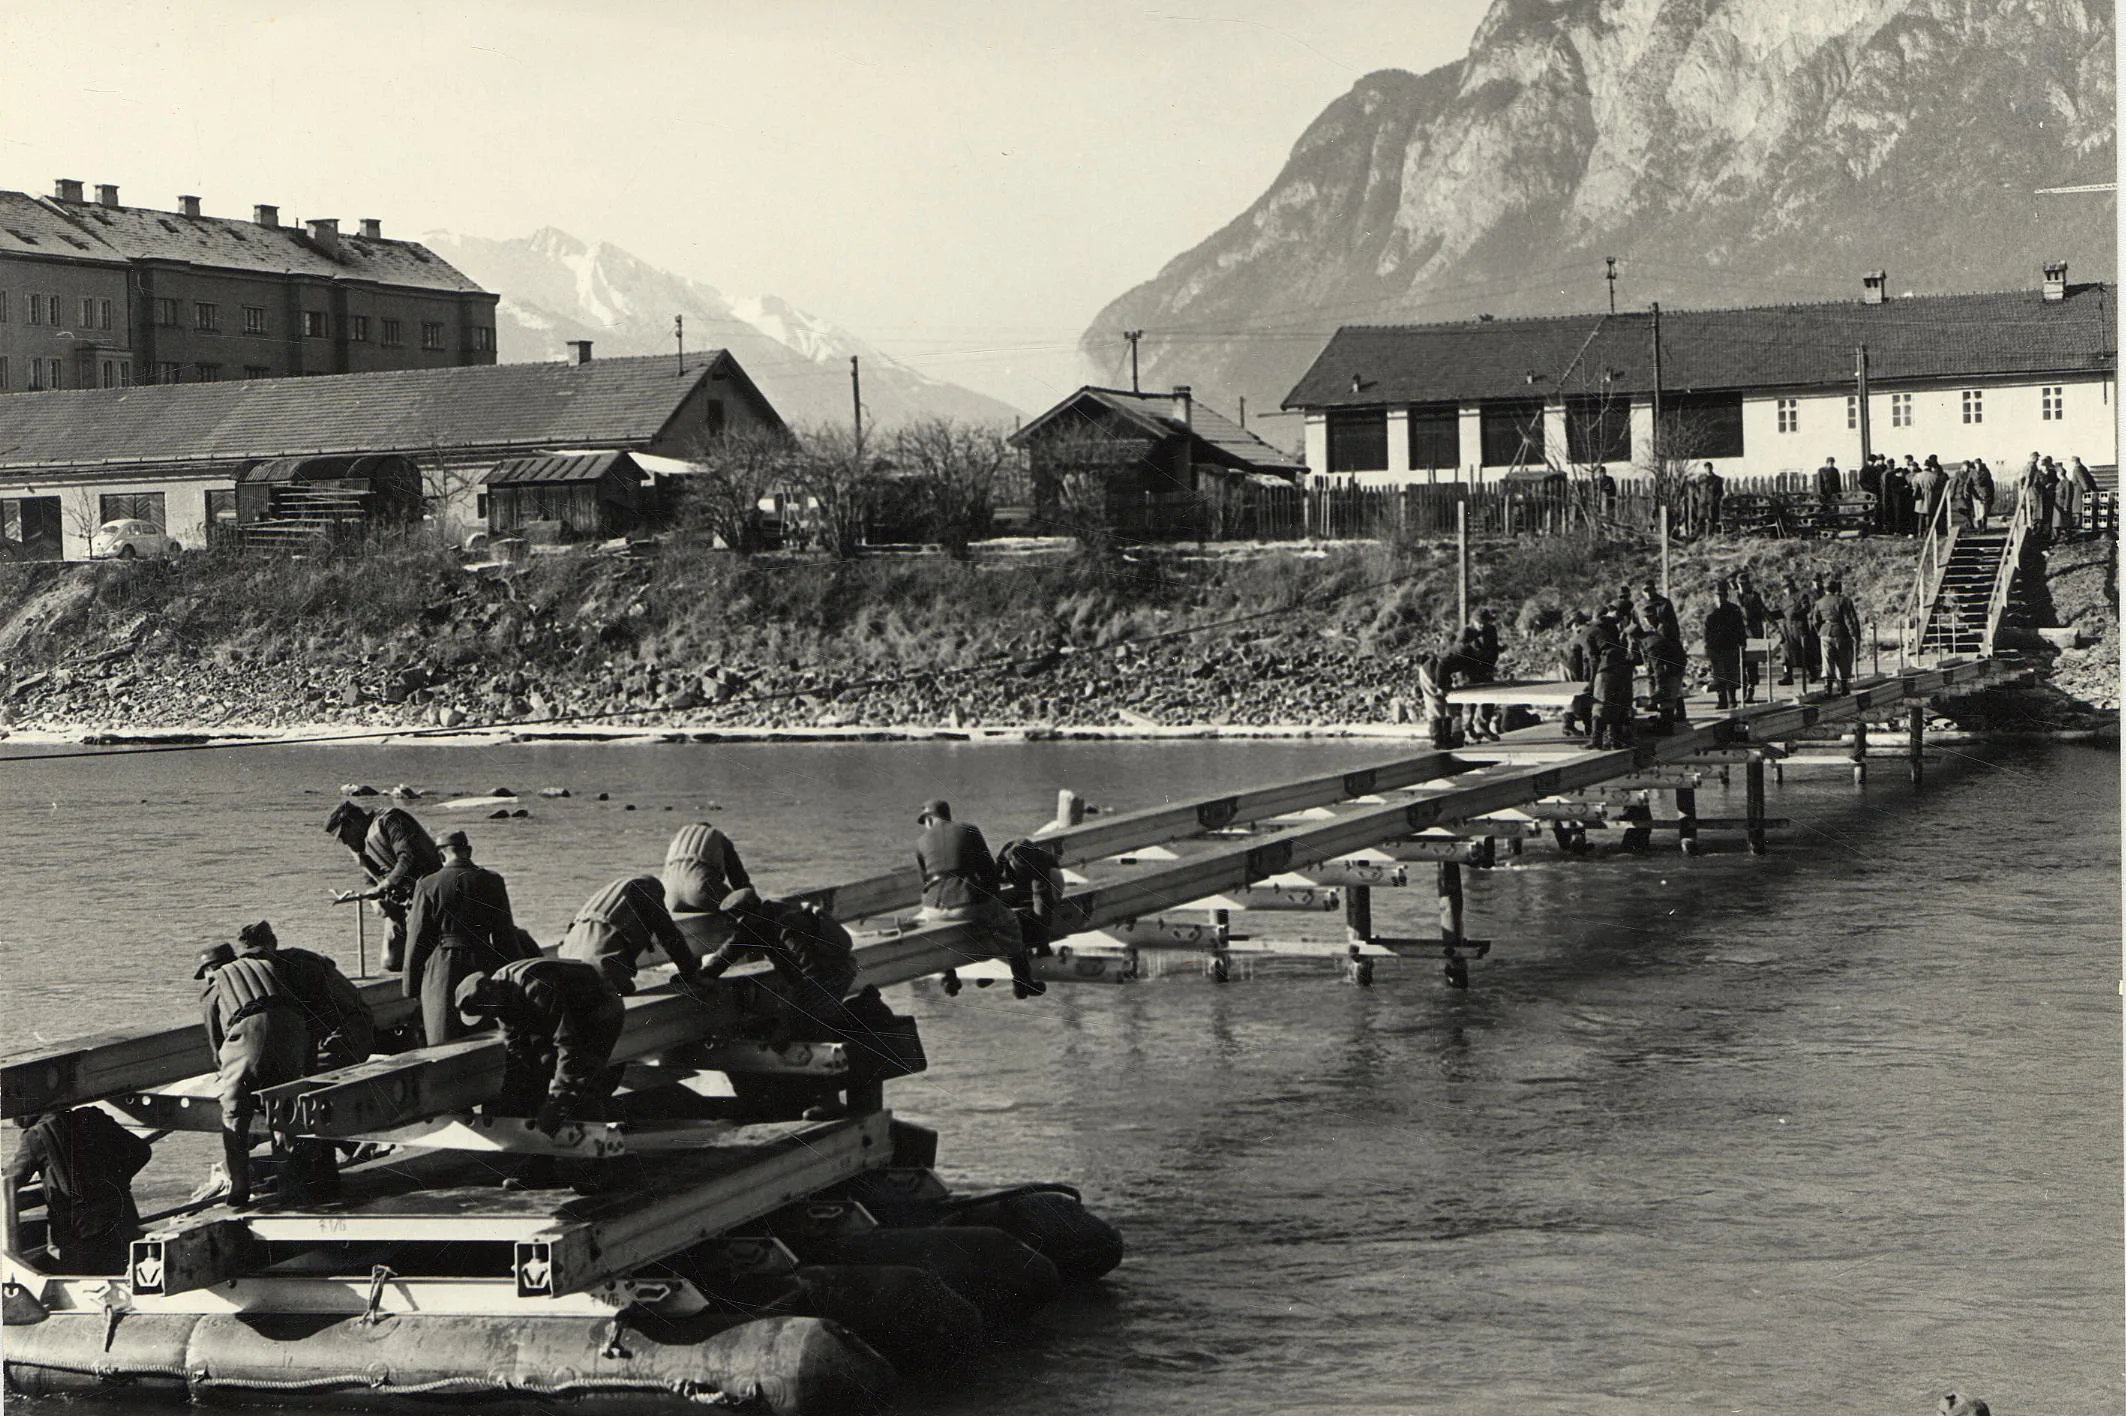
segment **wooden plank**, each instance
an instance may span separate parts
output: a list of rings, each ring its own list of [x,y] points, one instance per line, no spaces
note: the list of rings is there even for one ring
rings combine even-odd
[[[579,1291],[664,1258],[736,1226],[749,1223],[827,1187],[890,1164],[889,1113],[881,1113],[813,1126],[777,1145],[753,1148],[741,1169],[712,1174],[715,1157],[698,1151],[673,1162],[676,1173],[662,1178],[654,1188],[593,1197],[570,1208],[563,1221],[517,1244],[518,1292],[526,1296],[554,1296]],[[698,1171],[708,1176],[689,1184],[689,1175]]]

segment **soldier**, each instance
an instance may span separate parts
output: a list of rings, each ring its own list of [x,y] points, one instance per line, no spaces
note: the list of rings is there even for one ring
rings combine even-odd
[[[1732,709],[1743,683],[1743,658],[1748,636],[1748,626],[1744,611],[1731,601],[1727,586],[1723,581],[1714,585],[1716,605],[1708,612],[1704,625],[1704,640],[1710,678],[1719,709]]]
[[[1842,694],[1850,691],[1856,649],[1861,630],[1857,609],[1843,593],[1840,579],[1832,578],[1827,582],[1824,595],[1814,604],[1813,617],[1822,645],[1826,691],[1832,694]]]
[[[492,1115],[532,1117],[535,1128],[551,1137],[568,1121],[602,1120],[602,1107],[620,1081],[621,1068],[609,1065],[624,1024],[624,1006],[601,968],[579,959],[539,957],[511,960],[492,974],[473,974],[459,980],[453,1000],[467,1029],[481,1027],[491,1018],[501,1027],[505,1049],[504,1079],[497,1096],[486,1108]],[[508,1188],[541,1188],[553,1182],[554,1158],[539,1155],[504,1185]]]
[[[1743,613],[1746,626],[1746,640],[1766,640],[1771,620],[1771,613],[1763,595],[1757,588],[1749,572],[1745,571],[1738,578],[1737,604]],[[1754,702],[1759,691],[1764,670],[1753,653],[1745,646],[1743,696],[1744,703]]]
[[[1598,648],[1591,687],[1594,703],[1594,726],[1592,745],[1598,749],[1617,749],[1631,746],[1635,740],[1633,691],[1634,677],[1630,652],[1624,644],[1613,612],[1605,611],[1599,620],[1610,632]]]
[[[224,1158],[230,1181],[229,1202],[232,1208],[246,1207],[252,1200],[249,1125],[258,1108],[258,1090],[302,1078],[311,1048],[304,1011],[295,993],[270,957],[256,952],[241,956],[225,942],[201,953],[194,978],[206,980],[201,995],[203,1019],[210,1047],[218,1058],[217,1096],[220,1101]]]
[[[1843,491],[1842,476],[1834,457],[1827,456],[1825,463],[1815,472],[1815,489],[1819,510],[1826,514],[1832,513]]]
[[[618,995],[629,995],[636,991],[636,978],[643,957],[654,947],[662,948],[684,982],[692,982],[698,975],[699,964],[664,903],[664,885],[657,877],[644,875],[614,881],[592,896],[577,912],[559,952],[561,957],[595,964]]]
[[[702,914],[708,918],[690,923],[697,944],[720,943],[731,937],[732,923],[720,914],[720,902],[733,891],[751,886],[751,881],[734,845],[723,831],[707,823],[694,823],[680,828],[669,844],[661,877],[668,912]]]
[[[371,884],[369,889],[335,894],[335,903],[374,901],[378,912],[390,922],[384,961],[385,970],[395,972],[403,968],[408,906],[417,880],[440,868],[443,860],[432,837],[409,812],[394,806],[373,815],[350,801],[342,801],[329,816],[324,827],[355,855]]]
[[[126,1271],[130,1242],[142,1233],[130,1182],[152,1156],[150,1143],[125,1129],[99,1108],[87,1106],[43,1115],[28,1113],[17,1119],[24,1133],[7,1169],[4,1182],[18,1188],[39,1175],[43,1179],[47,1248],[60,1272],[70,1274],[118,1274]]]
[[[1680,622],[1673,602],[1661,592],[1657,584],[1650,581],[1643,586],[1644,599],[1639,609],[1639,623],[1643,628],[1654,631],[1679,644],[1683,641]]]
[[[1996,497],[1996,486],[1989,466],[1983,458],[1973,460],[1972,469],[1972,480],[1973,506],[1976,529],[1982,533],[1989,529],[1990,513]]]
[[[1061,865],[1054,853],[1032,839],[1010,840],[997,854],[1001,899],[1019,920],[1021,948],[1011,956],[1014,996],[1021,999],[1045,994],[1047,986],[1032,975],[1031,957],[1051,955],[1050,944],[1062,897]]]
[[[447,862],[416,885],[409,917],[409,948],[403,980],[403,996],[420,1000],[425,1042],[435,1046],[465,1034],[454,999],[459,981],[473,972],[490,972],[527,953],[520,942],[503,876],[474,863],[468,835],[456,829],[442,839]]]
[[[974,932],[963,956],[971,961],[1008,955],[1018,947],[1019,932],[1016,918],[998,897],[999,882],[996,864],[980,830],[970,823],[954,821],[948,801],[933,799],[922,807],[916,821],[924,828],[914,851],[923,882],[918,919],[925,923],[966,923]],[[942,976],[947,993],[957,992],[959,980],[949,968]]]
[[[369,1056],[374,1046],[374,1020],[368,1005],[354,985],[329,958],[309,950],[281,947],[270,922],[260,921],[239,930],[237,957],[269,959],[303,1011],[308,1045],[303,1076],[358,1064]],[[307,1139],[295,1141],[287,1156],[283,1197],[329,1193],[338,1188],[338,1150],[329,1142]]]

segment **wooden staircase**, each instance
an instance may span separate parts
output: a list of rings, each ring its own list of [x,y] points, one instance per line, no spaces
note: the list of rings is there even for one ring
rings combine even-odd
[[[343,534],[361,529],[367,518],[364,495],[356,491],[295,485],[275,489],[270,516],[240,528],[244,548],[295,552],[324,547]]]
[[[2003,626],[2032,621],[2019,571],[2033,522],[2031,497],[2021,497],[2004,530],[1982,532],[1948,526],[1945,518],[1937,521],[1923,549],[1910,648],[1916,656],[1990,656]]]

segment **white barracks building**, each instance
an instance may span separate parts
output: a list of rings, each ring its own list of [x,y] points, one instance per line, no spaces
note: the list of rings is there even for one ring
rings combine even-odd
[[[1518,470],[1584,468],[1600,462],[1619,473],[1650,466],[1658,386],[1665,457],[1711,461],[1727,476],[1809,472],[1831,457],[1849,473],[1861,460],[1864,421],[1872,450],[1897,458],[1937,456],[1946,464],[1977,457],[2012,476],[2034,452],[2109,469],[2117,460],[2115,287],[2105,284],[2068,284],[2065,265],[2046,266],[2041,290],[1886,298],[1883,273],[1866,276],[1864,298],[1853,302],[1341,328],[1284,402],[1305,416],[1305,460],[1310,473],[1371,484],[1486,479]]]

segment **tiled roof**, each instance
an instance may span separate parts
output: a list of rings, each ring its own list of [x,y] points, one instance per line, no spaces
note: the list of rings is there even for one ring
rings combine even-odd
[[[1853,382],[1857,349],[1867,347],[1871,380],[1879,382],[2111,370],[2116,364],[2114,289],[2107,284],[2070,286],[2065,300],[2045,301],[2037,290],[1896,298],[1875,306],[1857,302],[1664,312],[1661,317],[1662,388],[1668,392],[1835,386]],[[1636,313],[1422,325],[1347,326],[1339,330],[1285,400],[1285,407],[1328,408],[1439,401],[1461,402],[1601,393],[1640,394],[1653,388],[1652,315]]]
[[[247,381],[0,395],[0,468],[75,468],[109,462],[147,464],[220,462],[303,453],[425,451],[479,448],[577,448],[646,444],[657,436],[713,364],[720,364],[741,387],[751,388],[741,368],[721,349],[688,354],[683,375],[670,355],[603,359],[582,363],[505,364]]]
[[[32,209],[43,214],[44,229],[24,229],[37,240],[33,246],[0,236],[0,249],[112,259],[171,260],[218,268],[331,279],[367,280],[402,287],[477,292],[482,288],[420,243],[340,233],[335,255],[321,250],[299,224],[266,228],[246,219],[206,216],[194,217],[148,208],[43,200],[18,192],[0,192],[0,214],[27,220]],[[0,230],[15,223],[0,220]],[[82,248],[65,244],[69,237]]]
[[[12,254],[121,262],[124,257],[96,235],[59,215],[45,204],[22,192],[0,190],[0,254]]]
[[[1012,442],[1023,447],[1031,434],[1088,398],[1160,438],[1185,431],[1193,435],[1196,459],[1254,470],[1299,472],[1305,470],[1303,460],[1277,449],[1199,400],[1192,400],[1188,424],[1174,415],[1174,397],[1168,394],[1150,394],[1088,386],[1082,388],[1014,434]]]
[[[509,459],[497,465],[485,478],[489,486],[538,482],[572,482],[601,480],[624,460],[631,462],[626,452],[617,451],[545,455]]]

